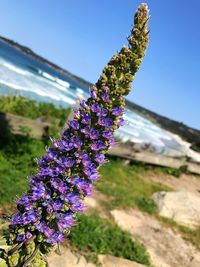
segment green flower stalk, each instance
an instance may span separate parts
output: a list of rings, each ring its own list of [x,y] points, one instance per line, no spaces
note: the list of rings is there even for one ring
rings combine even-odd
[[[64,241],[69,232],[70,228],[76,223],[76,215],[84,209],[83,199],[92,193],[93,183],[98,180],[99,175],[98,168],[107,162],[105,154],[111,146],[115,143],[113,133],[119,127],[124,123],[122,116],[125,109],[125,105],[124,96],[130,92],[131,84],[144,56],[148,42],[148,26],[149,12],[146,4],[141,4],[136,12],[134,19],[134,25],[132,29],[131,34],[128,38],[128,46],[124,46],[119,53],[113,56],[103,71],[98,81],[90,90],[90,97],[85,101],[80,101],[80,107],[74,111],[74,115],[73,120],[69,121],[58,140],[52,140],[52,147],[48,149],[46,153],[38,162],[38,171],[35,176],[29,178],[29,191],[17,201],[17,213],[11,217],[7,242],[11,247],[9,251],[1,250],[1,256],[6,262],[9,267],[24,267],[28,266],[37,267],[47,266],[46,255],[54,248]]]

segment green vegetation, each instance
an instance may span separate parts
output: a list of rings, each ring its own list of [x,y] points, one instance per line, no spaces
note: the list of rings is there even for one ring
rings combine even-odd
[[[13,203],[14,199],[22,194],[27,188],[27,177],[34,173],[36,165],[35,158],[38,158],[44,151],[44,145],[43,141],[39,140],[32,139],[26,136],[14,135],[10,134],[10,138],[9,141],[4,148],[0,150],[0,177],[1,181],[0,192],[0,206],[5,206]]]
[[[52,118],[56,118],[62,122],[63,123],[66,119],[66,117],[69,111],[69,109],[65,109],[60,107],[58,108],[53,105],[53,104],[49,103],[45,103],[37,102],[33,100],[30,100],[26,98],[19,96],[4,96],[0,98],[0,111],[9,113],[25,117],[32,119],[36,119],[41,117]]]
[[[140,165],[122,166],[119,160],[111,160],[106,166],[101,168],[101,175],[102,173],[101,181],[97,185],[97,189],[106,195],[111,196],[111,201],[104,203],[107,207],[107,208],[112,209],[116,207],[120,207],[124,208],[129,207],[137,207],[140,209],[149,213],[156,213],[156,206],[151,197],[154,192],[161,191],[170,191],[170,188],[159,183],[146,183],[139,177],[145,173],[145,169],[142,164]]]
[[[189,228],[185,226],[179,225],[178,228],[182,234],[183,238],[191,243],[199,250],[200,250],[200,228],[199,228],[195,230]]]
[[[183,173],[188,174],[188,172],[187,165],[183,165],[179,167],[181,168],[176,169],[178,168],[167,167],[161,166],[156,166],[148,163],[135,161],[132,161],[132,165],[133,165],[141,170],[146,171],[144,172],[151,171],[157,174],[167,174],[176,178],[179,178]]]
[[[177,170],[176,168],[164,167],[155,167],[154,171],[159,173],[160,172],[170,175],[174,177],[178,178],[182,175],[180,174],[187,173],[188,173],[187,166],[188,165],[184,165],[180,166]]]
[[[57,137],[60,129],[63,127],[67,117],[69,115],[70,109],[66,109],[61,107],[56,107],[50,103],[45,103],[37,102],[33,100],[29,100],[23,97],[19,96],[8,96],[0,98],[0,112],[10,113],[16,115],[24,117],[35,120],[36,119],[40,119],[45,122],[48,122],[50,126],[45,129],[43,138],[46,145],[49,139],[48,136],[52,136]],[[31,129],[27,127],[21,127],[21,133],[26,135],[31,133]],[[5,125],[4,128],[8,126],[7,125],[6,118],[2,123]],[[0,139],[1,137],[5,138],[5,134],[0,133]]]
[[[69,237],[70,239],[70,244],[80,250],[89,257],[93,256],[94,259],[95,254],[107,254],[132,260],[145,265],[149,266],[150,264],[149,256],[144,246],[137,241],[133,241],[130,234],[122,230],[117,226],[108,221],[109,220],[101,219],[97,214],[93,214],[89,216],[83,215],[79,216],[79,222],[76,227],[73,228]]]
[[[193,144],[191,147],[191,149],[193,149],[195,151],[200,153],[200,144],[198,142],[197,144]]]

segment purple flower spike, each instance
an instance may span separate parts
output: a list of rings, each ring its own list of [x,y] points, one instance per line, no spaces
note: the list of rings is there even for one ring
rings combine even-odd
[[[29,204],[30,200],[30,197],[25,195],[26,196],[22,196],[21,199],[20,198],[17,202],[17,204],[23,205],[27,206],[25,205]]]
[[[88,126],[86,126],[81,129],[81,133],[84,133],[86,137],[87,136],[88,136],[90,129],[90,127]]]
[[[128,45],[120,50],[118,54],[112,57],[108,64],[104,69],[96,84],[91,88],[88,100],[82,100],[77,103],[72,120],[68,121],[57,140],[51,139],[52,145],[39,160],[36,174],[29,178],[29,187],[26,193],[17,202],[17,213],[10,218],[9,233],[7,240],[8,245],[13,247],[6,253],[0,253],[3,258],[8,265],[24,266],[33,265],[41,266],[45,265],[45,260],[44,256],[57,244],[63,242],[65,237],[76,223],[77,213],[82,212],[84,208],[83,201],[85,196],[91,195],[93,185],[99,178],[98,167],[107,162],[105,154],[111,146],[115,143],[114,136],[114,131],[120,126],[124,124],[122,117],[124,111],[125,103],[124,96],[128,94],[130,90],[130,83],[134,76],[138,68],[144,54],[148,41],[148,8],[146,4],[141,4],[135,16],[135,25],[128,40]],[[13,254],[14,250],[16,253],[13,259]]]
[[[123,115],[123,111],[122,108],[118,107],[114,107],[112,110],[112,114],[116,116],[120,116]]]
[[[26,239],[30,239],[32,236],[33,235],[29,232],[26,232],[26,236],[25,234]]]
[[[49,160],[55,160],[57,157],[57,151],[55,149],[51,148],[47,151],[46,158]]]
[[[66,192],[68,188],[66,184],[59,178],[54,178],[56,179],[52,179],[51,182],[52,187],[57,190],[61,193],[65,193]]]
[[[113,122],[112,119],[108,118],[107,118],[101,117],[103,118],[99,118],[98,121],[99,125],[111,128],[113,126]]]
[[[91,123],[91,117],[88,115],[84,115],[82,118],[81,122],[86,125]]]
[[[89,110],[89,106],[87,104],[85,100],[82,100],[80,103],[80,105],[83,109],[88,110]]]
[[[70,207],[71,211],[76,212],[82,212],[83,211],[85,207],[83,203],[77,202],[70,205]]]
[[[102,95],[102,99],[104,102],[108,102],[110,99],[109,98],[109,94],[105,93]]]
[[[105,86],[104,89],[105,92],[108,93],[109,93],[110,90],[109,87]]]
[[[101,165],[105,164],[107,162],[105,158],[105,155],[103,154],[97,154],[95,157],[95,161]]]
[[[47,226],[44,226],[43,232],[46,237],[49,238],[53,235],[54,231],[55,230]]]
[[[25,225],[26,225],[28,224],[37,222],[40,218],[41,217],[37,215],[39,214],[35,211],[33,210],[29,210],[31,211],[28,211],[24,213],[22,218],[24,226]]]
[[[58,221],[58,227],[59,231],[61,231],[62,233],[63,230],[71,228],[75,223],[75,221],[73,217],[70,213],[65,213],[67,214],[58,214],[58,216],[57,216],[59,220]]]
[[[38,184],[32,188],[32,199],[35,200],[42,198],[44,198],[46,195],[47,194],[45,186],[42,185],[42,184]]]
[[[74,193],[68,193],[67,196],[67,202],[71,202],[69,203],[74,204],[80,200],[80,198],[78,194]]]
[[[80,149],[82,145],[82,142],[78,136],[75,136],[71,137],[70,141],[72,142],[74,147],[78,149]]]
[[[90,91],[90,95],[92,99],[97,99],[97,95],[95,91],[92,89]]]
[[[40,167],[48,167],[48,162],[46,158],[44,157],[40,159],[39,164]]]
[[[73,120],[69,122],[68,121],[68,125],[74,129],[77,130],[79,129],[79,124],[77,120]]]
[[[99,177],[99,174],[97,173],[93,173],[89,176],[88,177],[88,178],[92,183],[97,181]]]
[[[74,148],[74,144],[72,142],[64,140],[58,140],[53,143],[55,147],[61,151],[62,152],[64,152],[72,150]]]
[[[58,211],[61,210],[62,206],[62,202],[58,199],[56,201],[52,203],[52,207],[54,211]]]
[[[109,130],[104,130],[102,134],[102,135],[104,138],[109,140],[110,139],[113,137],[113,133]]]
[[[16,235],[15,240],[19,242],[33,238],[37,241],[37,236],[42,236],[42,241],[51,246],[64,241],[64,235],[75,223],[75,215],[84,210],[84,206],[82,202],[83,197],[91,195],[93,184],[99,179],[98,167],[106,163],[107,161],[104,153],[115,143],[113,133],[117,125],[121,125],[123,121],[121,117],[124,110],[123,105],[119,107],[113,104],[110,100],[115,98],[109,96],[110,92],[109,88],[105,86],[98,97],[94,88],[90,91],[91,97],[88,101],[84,100],[80,102],[80,108],[75,110],[73,120],[68,122],[68,127],[62,133],[59,139],[52,141],[53,147],[49,148],[46,153],[39,161],[38,173],[29,179],[30,188],[26,195],[20,198],[17,202],[18,213],[11,218],[10,227],[15,231]]]
[[[52,245],[56,245],[58,243],[64,242],[64,236],[62,232],[57,232],[59,233],[55,233],[50,237],[52,238],[47,239],[47,243],[50,243]]]
[[[40,232],[43,233],[46,226],[46,224],[43,220],[42,222],[36,225],[36,229]]]
[[[100,117],[104,117],[107,116],[108,112],[108,110],[104,108],[100,108],[98,112],[97,111],[97,115]]]
[[[81,114],[80,110],[75,109],[74,112],[74,117],[75,119],[79,119],[80,118],[80,114]]]
[[[89,136],[91,140],[92,139],[93,140],[98,138],[99,137],[99,133],[98,130],[96,130],[92,128],[91,128],[89,132]]]
[[[92,104],[91,107],[90,107],[92,112],[97,113],[100,109],[99,105],[96,103],[94,104]]]
[[[25,240],[25,235],[23,234],[19,234],[16,239],[16,241],[19,241],[20,242]]]
[[[91,145],[91,150],[96,151],[102,150],[106,148],[105,147],[104,143],[100,140],[96,141]]]
[[[112,137],[109,141],[109,144],[110,148],[114,146],[116,143],[115,139],[113,138]]]
[[[70,157],[69,157],[65,159],[64,160],[64,164],[65,166],[70,168],[74,165],[75,161]]]
[[[125,120],[122,118],[120,118],[117,123],[118,123],[118,126],[123,126],[125,124]]]
[[[82,155],[82,162],[83,166],[87,167],[88,166],[91,164],[91,158],[87,155],[89,154],[85,153]]]

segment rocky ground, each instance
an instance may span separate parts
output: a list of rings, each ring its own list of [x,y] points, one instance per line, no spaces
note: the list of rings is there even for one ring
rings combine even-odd
[[[150,174],[142,176],[142,180],[143,178],[145,182],[153,183],[151,182],[158,182],[163,184],[171,188],[175,191],[184,191],[191,192],[200,197],[200,180],[198,176],[190,174],[190,175],[184,173],[178,178],[177,179],[171,176],[172,175],[162,174],[158,175],[152,172]]]
[[[140,240],[145,246],[150,254],[153,265],[157,267],[175,267],[179,266],[186,267],[196,267],[200,266],[200,253],[192,245],[187,242],[181,237],[180,233],[174,231],[168,227],[164,227],[164,225],[148,215],[136,210],[130,210],[126,211],[120,210],[113,210],[111,213],[116,223],[124,229],[129,231],[132,235],[134,239]]]
[[[96,267],[96,265],[92,263],[87,262],[85,258],[83,256],[73,253],[69,250],[66,250],[61,256],[55,253],[52,254],[49,258],[49,267]],[[99,263],[102,267],[140,267],[145,266],[135,262],[120,258],[115,257],[108,255],[98,255],[98,259]]]

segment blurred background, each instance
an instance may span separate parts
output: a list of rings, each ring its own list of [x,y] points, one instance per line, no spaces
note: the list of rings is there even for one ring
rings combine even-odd
[[[68,254],[75,249],[94,265],[113,266],[114,258],[110,259],[107,254],[149,266],[173,267],[182,266],[200,266],[200,236],[198,231],[200,224],[199,196],[200,184],[200,123],[199,119],[200,109],[199,101],[200,39],[199,16],[200,2],[196,0],[186,1],[160,1],[148,0],[150,11],[150,40],[146,56],[133,84],[133,89],[126,99],[125,125],[116,132],[117,145],[109,151],[110,163],[102,169],[102,181],[97,185],[93,199],[87,200],[88,208],[86,214],[80,217],[81,223],[71,234]],[[2,216],[14,210],[14,200],[27,189],[27,177],[36,171],[36,159],[44,153],[44,147],[50,145],[49,136],[57,137],[77,99],[87,99],[89,89],[97,80],[103,68],[111,57],[125,45],[133,20],[133,15],[141,1],[134,0],[86,1],[20,0],[0,0],[1,17],[0,34],[0,191],[0,212]],[[184,250],[176,248],[180,242],[184,243]],[[162,235],[152,232],[155,227],[164,234]],[[156,247],[157,240],[164,244],[162,248]],[[123,244],[125,250],[121,251],[117,244]],[[168,249],[170,239],[176,241]],[[56,267],[54,254],[51,265]],[[81,227],[87,230],[85,236]],[[175,258],[168,254],[173,254],[176,249]],[[183,252],[191,257],[182,256]],[[145,232],[149,233],[149,242]],[[2,226],[6,222],[2,218]],[[132,230],[132,224],[137,226]],[[105,236],[99,233],[105,231]],[[123,222],[131,220],[128,224]]]

